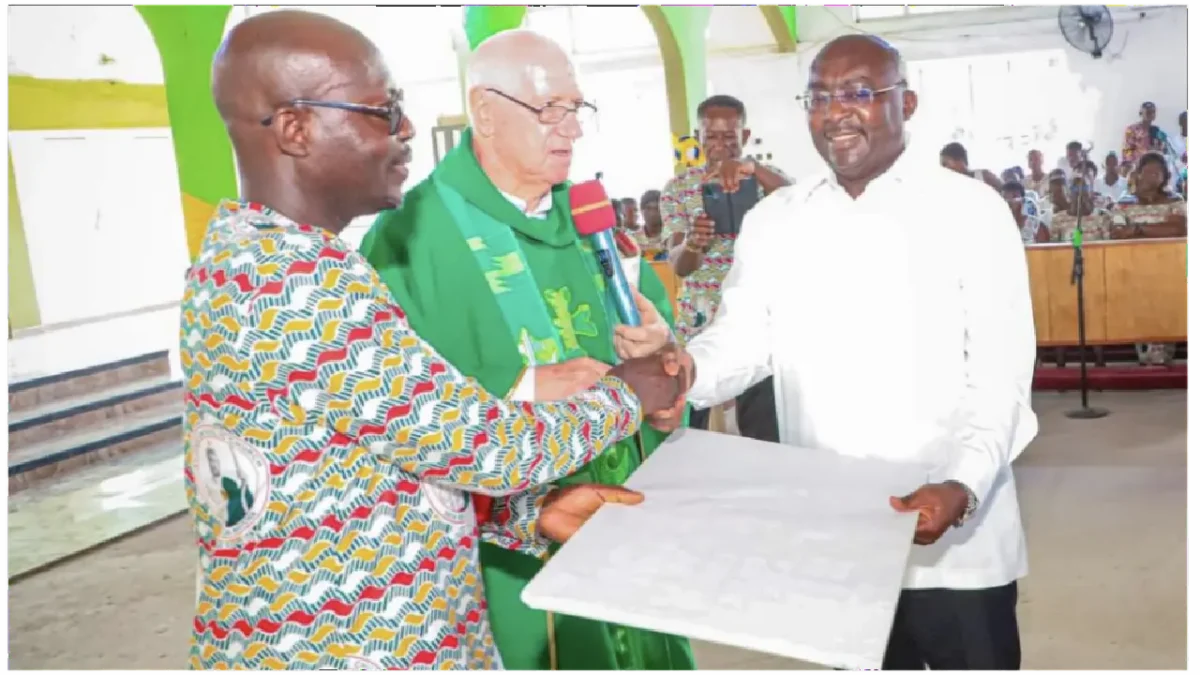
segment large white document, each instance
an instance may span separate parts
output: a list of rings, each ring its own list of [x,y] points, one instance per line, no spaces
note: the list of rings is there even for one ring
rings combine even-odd
[[[887,498],[905,495],[927,480],[924,467],[873,460],[845,458],[831,453],[694,430],[677,431],[625,484],[645,494],[645,502],[635,507],[606,506],[581,528],[527,585],[521,599],[533,608],[607,621],[849,669],[877,669],[881,666],[911,546],[917,516],[893,512]]]

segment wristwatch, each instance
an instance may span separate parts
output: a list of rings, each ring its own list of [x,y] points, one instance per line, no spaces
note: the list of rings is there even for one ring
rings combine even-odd
[[[947,484],[955,485],[961,488],[967,494],[967,504],[961,517],[954,523],[954,527],[962,527],[974,515],[978,507],[978,498],[972,490],[964,484],[958,481],[950,480]]]

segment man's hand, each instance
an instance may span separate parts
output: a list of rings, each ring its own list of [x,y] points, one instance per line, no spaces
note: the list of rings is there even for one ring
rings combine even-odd
[[[559,364],[538,366],[534,369],[535,381],[535,401],[541,402],[565,400],[590,388],[610,370],[609,365],[588,357],[580,357]]]
[[[740,182],[744,179],[755,175],[757,168],[756,160],[750,159],[726,159],[717,168],[706,176],[704,180],[718,183],[726,193],[737,192],[740,188]]]
[[[699,214],[693,220],[685,242],[688,249],[695,251],[707,251],[712,241],[715,231],[715,222],[705,214]]]
[[[682,424],[682,417],[686,404],[686,394],[690,389],[695,380],[695,362],[689,353],[680,349],[676,357],[679,367],[679,378],[681,382],[681,394],[675,405],[670,409],[649,414],[647,420],[651,427],[662,432],[672,432]]]
[[[634,299],[643,324],[639,327],[619,325],[614,329],[614,345],[618,356],[623,360],[648,356],[660,350],[669,343],[671,330],[653,304],[638,291],[633,290]]]
[[[620,378],[630,387],[641,402],[644,415],[649,417],[658,412],[673,409],[682,399],[685,392],[679,361],[680,350],[673,345],[649,356],[627,360],[612,368],[607,374]]]
[[[928,545],[937,541],[948,529],[962,518],[967,508],[969,500],[967,492],[960,484],[948,482],[944,483],[924,485],[904,498],[891,497],[890,502],[893,508],[899,512],[917,511],[919,515],[914,540],[917,544]]]
[[[642,494],[617,486],[582,484],[561,489],[553,490],[543,504],[537,522],[538,531],[542,536],[562,544],[568,539],[593,515],[606,503],[633,505],[641,503],[645,498]]]

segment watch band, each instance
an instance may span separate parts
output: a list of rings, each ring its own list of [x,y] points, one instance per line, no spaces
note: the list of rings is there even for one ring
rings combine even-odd
[[[954,527],[960,527],[972,518],[977,510],[978,506],[978,498],[972,490],[964,484],[958,481],[947,481],[948,484],[956,485],[961,488],[967,495],[967,504],[961,517],[954,523]]]

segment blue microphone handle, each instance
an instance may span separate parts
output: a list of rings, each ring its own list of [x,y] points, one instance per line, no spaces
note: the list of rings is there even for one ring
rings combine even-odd
[[[636,327],[641,326],[641,320],[627,279],[620,261],[620,254],[615,242],[611,229],[591,235],[591,242],[604,276],[608,294],[615,306],[619,317],[623,324]]]

